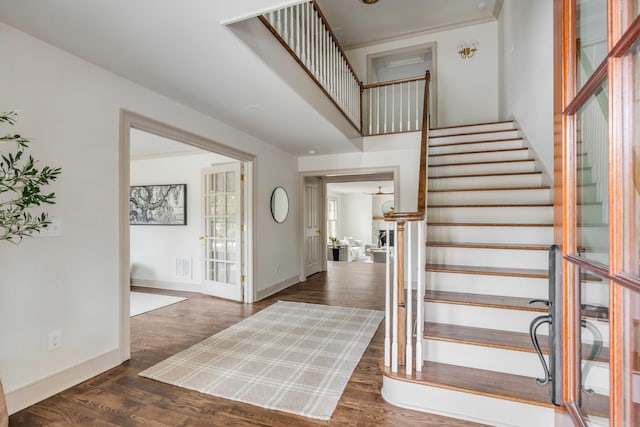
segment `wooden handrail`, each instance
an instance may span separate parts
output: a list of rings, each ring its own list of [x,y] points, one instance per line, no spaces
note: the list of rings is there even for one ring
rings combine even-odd
[[[356,73],[348,58],[338,40],[336,36],[319,6],[315,0],[311,0],[312,5],[318,13],[325,28],[328,31],[345,61],[350,71],[358,83],[361,89],[363,85],[361,80],[359,80]]]
[[[428,129],[429,131],[429,91],[430,71],[427,70],[425,76],[426,83],[425,86],[425,90],[423,102],[423,118],[421,139],[420,156],[419,182],[418,189],[418,211],[424,213],[426,208],[426,189],[427,167]]]
[[[400,79],[388,81],[368,84],[363,84],[362,87],[364,89],[370,89],[378,87],[387,86],[404,83],[406,83],[425,80],[425,77],[416,77],[412,78]]]
[[[394,222],[396,231],[395,238],[396,259],[394,259],[395,289],[393,289],[396,306],[394,310],[397,315],[393,323],[397,329],[394,330],[396,347],[396,362],[392,362],[392,368],[399,366],[404,366],[409,374],[414,365],[417,370],[421,370],[422,360],[416,360],[415,365],[407,357],[413,357],[411,348],[408,340],[406,351],[402,351],[402,346],[413,334],[411,326],[407,324],[407,317],[411,315],[412,294],[411,289],[411,277],[409,276],[409,291],[405,298],[405,253],[404,249],[405,241],[405,230],[410,224],[424,221],[426,212],[426,194],[427,156],[429,121],[429,90],[430,72],[427,71],[424,78],[425,84],[423,107],[423,116],[420,151],[420,163],[417,208],[417,212],[400,212],[392,211],[384,215],[385,221]],[[416,310],[422,310],[421,302],[422,296],[418,294],[416,305]],[[422,345],[419,337],[416,343],[416,348]],[[416,358],[421,358],[421,352],[416,351]],[[409,275],[411,274],[411,266],[409,265]],[[419,241],[418,245],[425,244]],[[421,330],[417,329],[416,334]]]

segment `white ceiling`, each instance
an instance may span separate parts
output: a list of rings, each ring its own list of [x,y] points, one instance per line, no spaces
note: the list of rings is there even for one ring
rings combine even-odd
[[[496,17],[502,4],[502,0],[380,0],[376,3],[371,5],[364,4],[361,0],[317,0],[328,22],[333,28],[343,47],[349,49],[378,42],[382,40],[404,37],[409,35],[487,21]]]
[[[75,55],[296,155],[306,155],[312,148],[320,154],[351,152],[357,150],[348,138],[294,91],[283,78],[277,75],[223,23],[254,15],[294,0],[237,0],[233,1],[207,0],[18,0],[0,0],[0,21],[6,23]],[[477,10],[476,0],[382,0],[375,6],[365,6],[358,0],[325,0],[320,2],[332,24],[341,28],[347,43],[359,43],[429,27],[451,25],[452,20],[462,22],[490,14],[494,0],[487,0],[488,6],[482,14]],[[258,106],[253,112],[248,106]]]

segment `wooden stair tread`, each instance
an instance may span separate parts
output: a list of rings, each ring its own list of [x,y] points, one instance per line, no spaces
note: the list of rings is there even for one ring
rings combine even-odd
[[[550,402],[548,388],[536,386],[535,378],[446,364],[428,361],[423,364],[423,372],[415,372],[409,376],[403,371],[393,374],[389,368],[383,368],[384,375],[396,379],[414,383],[491,397],[552,408],[556,407]]]
[[[535,352],[530,338],[528,334],[508,331],[446,324],[429,322],[425,322],[424,327],[424,338],[443,341],[454,342],[520,351],[531,352]],[[539,339],[542,350],[544,354],[548,354],[548,346],[547,339]]]
[[[491,125],[501,124],[508,123],[513,123],[513,120],[506,120],[502,121],[487,122],[479,123],[466,124],[447,126],[435,128],[429,128],[429,130],[436,130],[447,129],[460,128],[476,126]]]
[[[482,227],[554,227],[554,224],[530,223],[460,223],[438,222],[430,222],[426,225],[431,226],[459,226]]]
[[[467,248],[490,249],[504,249],[527,250],[537,250],[548,251],[549,247],[546,245],[537,245],[515,244],[496,244],[474,243],[469,243],[461,242],[463,243],[449,242],[428,242],[425,244],[429,247],[454,247]]]
[[[525,311],[544,312],[548,312],[548,308],[544,304],[540,303],[529,304],[531,298],[512,297],[482,294],[474,294],[443,291],[435,291],[429,290],[425,292],[425,301],[434,302],[486,307],[518,310]]]
[[[443,272],[467,274],[489,275],[518,277],[539,278],[548,279],[548,270],[532,269],[504,268],[469,266],[463,266],[440,264],[427,264],[426,271],[435,272]]]
[[[475,135],[479,135],[492,133],[505,132],[516,131],[519,129],[500,129],[502,130],[497,130],[479,131],[462,133],[454,134],[443,135],[431,136],[428,138],[432,139],[445,137],[462,136]]]
[[[489,139],[485,139],[478,141],[471,141],[451,142],[447,142],[443,144],[429,145],[429,148],[448,147],[452,147],[457,145],[478,144],[484,144],[498,142],[505,142],[522,141],[522,138],[518,137],[519,138],[503,138]],[[469,134],[449,135],[436,136],[430,137],[430,139],[441,138],[445,138],[451,136],[461,136],[478,135],[474,133]],[[507,132],[505,131],[495,131],[498,132]],[[489,133],[494,133],[492,132],[486,132]]]
[[[473,151],[459,152],[451,153],[433,154],[429,154],[429,157],[435,157],[455,155],[478,154],[488,153],[505,152],[528,150],[525,146],[524,148],[515,148],[503,149],[485,150]],[[486,141],[479,141],[482,142],[488,142]]]
[[[507,163],[530,162],[534,162],[534,159],[518,159],[516,160],[506,160],[488,161],[468,162],[454,163],[440,164],[430,165],[427,167],[439,167],[460,166],[478,165],[485,164],[496,164]]]
[[[475,208],[480,207],[484,208],[485,207],[489,208],[496,207],[553,207],[553,203],[514,203],[510,204],[506,203],[502,203],[500,204],[475,204],[437,205],[432,204],[427,207],[430,208],[468,208],[473,207]]]
[[[474,188],[454,189],[432,190],[428,190],[428,193],[458,192],[481,191],[511,191],[516,190],[520,191],[537,190],[548,190],[552,188],[549,186],[531,186],[529,187],[501,187],[479,188]]]
[[[448,176],[444,176],[430,177],[427,179],[438,179],[459,178],[471,178],[478,177],[501,176],[524,175],[532,175],[537,174],[541,175],[543,173],[539,171],[533,171],[529,172],[511,172],[499,173],[477,174],[454,175]]]
[[[431,322],[424,322],[424,338],[434,340],[474,345],[502,349],[535,353],[535,350],[528,334],[508,331],[455,325]],[[549,354],[548,341],[546,335],[539,335],[539,343],[543,354]],[[603,347],[601,352],[596,361],[607,363],[609,360],[609,347]],[[589,344],[583,344],[583,354],[588,355],[593,347]]]

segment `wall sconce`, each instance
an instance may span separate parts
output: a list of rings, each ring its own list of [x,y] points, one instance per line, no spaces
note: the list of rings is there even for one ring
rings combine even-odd
[[[479,44],[478,40],[472,40],[468,43],[462,42],[457,45],[458,52],[460,56],[464,59],[473,57],[478,48]]]

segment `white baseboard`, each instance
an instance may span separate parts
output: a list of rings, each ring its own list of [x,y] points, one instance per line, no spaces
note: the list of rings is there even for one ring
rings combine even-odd
[[[141,279],[131,278],[131,284],[135,286],[145,287],[159,289],[163,289],[181,291],[202,293],[203,289],[202,285],[198,283],[187,283],[175,282],[163,281],[148,279]]]
[[[267,288],[262,290],[258,290],[256,293],[256,301],[259,301],[270,296],[295,284],[299,282],[298,276],[294,276],[290,278],[273,285]]]
[[[120,359],[120,349],[116,349],[109,352],[86,361],[12,391],[6,393],[6,398],[8,410],[10,415],[28,407],[97,375],[114,367],[119,365],[122,361]]]

